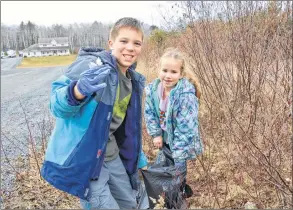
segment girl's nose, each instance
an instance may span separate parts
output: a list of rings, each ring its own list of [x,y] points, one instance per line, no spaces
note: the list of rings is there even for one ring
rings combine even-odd
[[[167,78],[171,78],[170,74],[168,72],[165,77]]]

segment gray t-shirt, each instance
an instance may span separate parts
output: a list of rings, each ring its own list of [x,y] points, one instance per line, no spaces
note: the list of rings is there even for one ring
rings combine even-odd
[[[112,122],[111,120],[109,135],[109,139],[107,143],[107,146],[105,156],[105,161],[109,161],[115,159],[119,154],[119,149],[114,135],[113,134],[119,127],[122,123],[126,115],[127,108],[131,97],[132,90],[132,86],[130,74],[126,71],[126,76],[121,73],[121,71],[119,71],[119,83],[117,88],[116,99],[114,104]]]

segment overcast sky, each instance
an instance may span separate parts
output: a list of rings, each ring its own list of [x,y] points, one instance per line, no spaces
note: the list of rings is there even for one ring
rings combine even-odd
[[[21,21],[27,22],[29,20],[38,25],[50,26],[53,24],[87,23],[91,23],[96,20],[103,23],[113,23],[121,17],[132,17],[137,18],[150,25],[155,25],[159,26],[162,20],[158,6],[159,4],[162,6],[169,4],[165,1],[1,1],[1,23],[8,25],[19,25]]]

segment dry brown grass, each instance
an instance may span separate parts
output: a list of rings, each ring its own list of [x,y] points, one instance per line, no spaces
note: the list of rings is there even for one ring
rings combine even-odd
[[[23,58],[22,62],[21,63],[18,67],[19,68],[25,68],[42,67],[61,66],[68,65],[70,64],[76,59],[77,55],[75,54],[70,54],[72,55],[60,56],[55,56],[37,57]]]
[[[16,177],[14,189],[10,194],[3,194],[3,208],[6,209],[80,209],[79,200],[75,197],[61,191],[53,187],[41,178],[34,156],[34,154],[30,153],[29,158],[29,166],[25,168],[25,161],[23,158],[19,158],[16,164],[18,168],[22,168],[23,170],[16,174]],[[43,153],[37,153],[37,160],[39,164],[42,163],[44,155]]]

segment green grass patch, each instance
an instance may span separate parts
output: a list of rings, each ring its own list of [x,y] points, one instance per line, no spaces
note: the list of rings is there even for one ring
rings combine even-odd
[[[23,58],[22,62],[21,63],[18,67],[18,68],[29,67],[39,67],[56,66],[60,66],[67,65],[71,64],[75,60],[77,56],[76,54],[71,54],[73,55],[63,56],[55,56],[41,57],[37,57]]]

